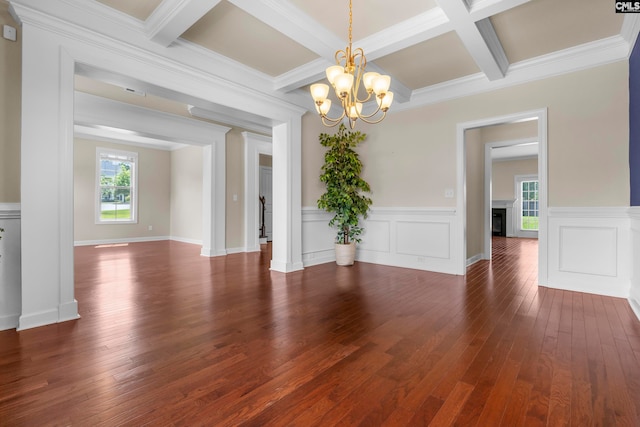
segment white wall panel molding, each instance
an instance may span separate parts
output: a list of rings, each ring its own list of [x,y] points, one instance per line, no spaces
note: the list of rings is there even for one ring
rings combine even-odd
[[[629,207],[597,207],[591,208],[579,207],[577,208],[549,208],[549,287],[619,297],[628,298],[631,284],[632,244],[630,233]]]
[[[358,245],[356,256],[357,261],[454,274],[456,264],[453,251],[454,244],[453,233],[455,218],[455,208],[393,208],[372,208],[367,218],[361,224],[365,230],[362,236],[362,242]],[[329,227],[328,223],[332,215],[315,208],[307,207],[302,210],[303,234],[303,261],[305,266],[335,261],[334,246],[335,230]]]
[[[20,204],[14,203],[0,203],[0,228],[4,229],[0,243],[0,330],[12,329],[18,326],[19,318],[21,311],[21,274],[20,251],[21,237]]]
[[[633,207],[629,209],[630,213],[631,241],[631,254],[632,258],[631,267],[631,283],[629,295],[629,302],[638,319],[640,319],[640,238],[640,207]]]

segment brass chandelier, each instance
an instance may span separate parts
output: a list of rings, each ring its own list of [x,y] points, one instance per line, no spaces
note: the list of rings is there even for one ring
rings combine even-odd
[[[324,125],[330,127],[336,126],[347,116],[351,130],[355,127],[356,120],[360,119],[366,123],[375,124],[383,120],[393,100],[393,92],[388,91],[391,81],[390,77],[374,72],[365,72],[367,62],[362,48],[352,49],[352,1],[349,0],[349,26],[348,33],[349,43],[345,50],[339,50],[335,53],[336,65],[328,67],[326,71],[327,79],[334,89],[335,93],[342,105],[343,109],[341,115],[336,118],[332,118],[327,115],[330,110],[332,101],[328,98],[329,86],[321,83],[310,85],[311,95],[315,103],[316,109],[320,116]],[[363,113],[363,104],[373,99],[377,102],[377,108],[369,114]],[[366,92],[359,98],[362,85]]]

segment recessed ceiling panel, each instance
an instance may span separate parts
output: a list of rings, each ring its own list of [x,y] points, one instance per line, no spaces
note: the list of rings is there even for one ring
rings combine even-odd
[[[466,49],[455,32],[450,32],[443,35],[375,60],[375,63],[385,71],[408,87],[413,90],[476,73],[480,71],[477,65]]]
[[[99,2],[143,21],[145,21],[160,4],[163,0],[134,0],[136,1],[128,0],[98,0]]]
[[[317,59],[317,55],[271,27],[247,13],[223,0],[181,36],[186,39],[234,60],[274,77],[313,60]]]
[[[615,13],[613,2],[604,0],[534,0],[490,18],[510,63],[517,62],[619,34],[621,29],[624,15]]]
[[[353,22],[352,29],[354,42],[383,30],[388,27],[406,20],[438,6],[434,0],[403,0],[399,2],[384,0],[353,0]],[[289,0],[303,11],[314,18],[322,25],[339,37],[346,41],[348,40],[349,12],[348,0]]]

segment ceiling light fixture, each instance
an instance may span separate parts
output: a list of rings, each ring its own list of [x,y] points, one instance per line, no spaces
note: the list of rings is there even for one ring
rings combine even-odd
[[[339,50],[335,53],[336,65],[326,68],[326,75],[343,107],[342,114],[337,118],[332,118],[328,116],[331,106],[331,100],[327,98],[329,91],[329,86],[321,83],[311,85],[310,89],[316,108],[325,126],[332,127],[341,122],[347,116],[351,130],[355,127],[356,120],[360,119],[366,123],[375,124],[383,120],[393,100],[393,92],[388,91],[391,81],[390,77],[374,72],[365,72],[366,64],[366,58],[362,48],[352,49],[352,1],[349,0],[349,26],[348,33],[349,43],[345,50]],[[374,111],[368,114],[363,114],[363,104],[371,100],[376,99],[377,107]],[[363,99],[358,97],[362,84],[366,92]]]

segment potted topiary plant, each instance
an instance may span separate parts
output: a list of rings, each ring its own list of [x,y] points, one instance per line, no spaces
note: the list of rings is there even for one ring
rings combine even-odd
[[[355,257],[355,243],[361,241],[360,236],[363,230],[359,225],[360,217],[366,218],[372,200],[363,194],[371,191],[368,183],[360,177],[363,166],[358,154],[354,149],[357,145],[365,139],[366,135],[358,131],[347,131],[344,124],[340,124],[337,132],[331,135],[322,132],[319,137],[321,145],[328,148],[324,158],[325,162],[321,170],[320,181],[326,185],[326,192],[322,194],[317,203],[319,208],[336,215],[330,220],[329,225],[338,229],[335,241],[336,255],[336,261],[338,265],[353,265]]]

